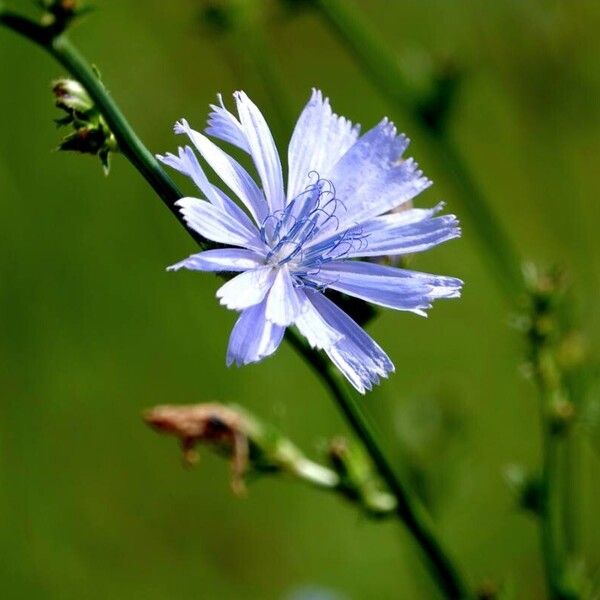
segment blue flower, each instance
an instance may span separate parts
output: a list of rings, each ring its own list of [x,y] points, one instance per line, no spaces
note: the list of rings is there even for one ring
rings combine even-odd
[[[459,297],[462,283],[459,279],[416,272],[355,259],[384,256],[398,256],[420,252],[461,235],[455,215],[437,215],[443,204],[430,209],[412,208],[408,202],[431,184],[411,158],[401,158],[410,141],[386,118],[361,137],[359,127],[332,112],[328,99],[315,89],[297,122],[288,149],[288,175],[286,188],[280,159],[271,133],[262,114],[243,91],[234,93],[238,117],[226,109],[219,95],[219,105],[212,105],[206,133],[249,153],[260,180],[260,186],[237,161],[183,119],[175,125],[175,133],[187,135],[198,153],[231,191],[240,204],[208,180],[191,146],[157,158],[192,179],[205,199],[186,197],[177,202],[189,227],[222,247],[197,253],[169,268],[238,273],[216,292],[223,306],[241,312],[228,341],[227,364],[246,365],[271,355],[280,345],[286,328],[294,325],[313,348],[323,350],[357,390],[363,393],[395,369],[385,352],[364,330],[322,292],[330,289],[385,307],[424,315],[434,299]],[[407,210],[391,212],[404,205]]]

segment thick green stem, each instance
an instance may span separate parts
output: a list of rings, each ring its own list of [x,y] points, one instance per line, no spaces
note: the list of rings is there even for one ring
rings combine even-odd
[[[431,117],[423,108],[423,100],[416,95],[405,79],[393,52],[388,49],[377,34],[369,28],[362,16],[350,0],[314,0],[315,4],[325,19],[363,68],[364,72],[397,109],[411,113],[422,127],[422,134],[429,142],[441,169],[450,174],[450,181],[455,191],[455,201],[462,203],[463,210],[473,225],[473,230],[488,260],[491,272],[501,286],[509,304],[514,305],[523,289],[523,279],[521,274],[520,263],[508,237],[493,213],[455,145],[448,138],[447,133],[432,122]]]
[[[292,330],[287,330],[287,339],[298,352],[303,356],[327,387],[355,433],[364,445],[382,477],[397,500],[396,512],[420,547],[430,571],[448,599],[463,599],[469,597],[466,585],[462,579],[455,565],[441,545],[433,531],[429,518],[423,507],[405,485],[390,464],[377,441],[376,436],[354,397],[331,371],[330,366],[323,356],[312,351]]]
[[[288,331],[288,339],[322,379],[358,437],[362,442],[382,477],[397,500],[397,513],[421,548],[433,573],[441,588],[449,599],[460,599],[468,597],[466,587],[455,568],[434,535],[425,512],[410,494],[394,472],[354,399],[331,373],[324,358],[305,344],[292,332]],[[174,215],[184,224],[174,204],[182,195],[154,157],[137,136],[93,70],[64,35],[54,35],[51,29],[38,25],[9,11],[0,2],[0,23],[43,47],[83,85],[110,127],[118,142],[121,151],[141,173]],[[187,231],[203,246],[207,243],[186,227]]]

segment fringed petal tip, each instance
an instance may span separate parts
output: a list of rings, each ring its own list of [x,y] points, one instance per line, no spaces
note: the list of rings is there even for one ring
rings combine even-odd
[[[181,261],[179,262],[174,264],[167,267],[165,268],[166,272],[175,272],[185,268],[185,261]]]
[[[173,130],[176,135],[184,134],[188,133],[191,128],[188,122],[184,117],[176,122],[173,128]]]

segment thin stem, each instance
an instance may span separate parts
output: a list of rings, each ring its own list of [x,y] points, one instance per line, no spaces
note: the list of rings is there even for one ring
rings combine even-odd
[[[397,514],[407,527],[421,548],[434,575],[441,588],[449,599],[460,599],[468,597],[466,588],[457,571],[437,540],[429,524],[427,516],[422,508],[408,492],[391,467],[353,397],[349,395],[331,373],[325,360],[322,356],[301,342],[289,329],[287,339],[315,370],[331,393],[356,434],[362,442],[381,475],[398,501]],[[118,142],[122,152],[141,173],[174,215],[184,224],[174,204],[182,195],[135,133],[92,69],[64,35],[52,36],[47,29],[8,11],[0,2],[0,23],[43,47],[83,85],[110,127]],[[207,242],[187,229],[202,246]]]
[[[566,580],[565,563],[565,550],[562,543],[561,528],[561,508],[559,494],[559,460],[561,437],[554,432],[546,419],[543,419],[542,471],[541,475],[540,488],[542,495],[542,503],[540,515],[540,541],[546,581],[550,600],[578,600],[579,596],[568,584]],[[546,394],[542,393],[542,404],[547,407],[548,401]]]
[[[356,435],[364,445],[382,477],[398,502],[396,512],[418,544],[435,579],[448,598],[455,599],[463,599],[469,597],[466,586],[452,561],[437,539],[430,524],[428,515],[394,470],[382,450],[371,427],[367,421],[354,397],[331,371],[328,363],[321,354],[314,353],[292,330],[287,330],[286,335],[291,345],[303,356],[330,391],[336,403],[348,421]]]
[[[462,203],[463,209],[473,225],[473,230],[490,264],[492,274],[496,276],[509,303],[513,306],[523,288],[523,279],[521,274],[520,263],[509,238],[494,215],[455,145],[450,141],[438,122],[432,121],[430,114],[424,110],[422,98],[417,97],[407,82],[393,54],[382,41],[381,37],[369,28],[362,16],[350,0],[314,0],[316,6],[327,22],[360,64],[369,78],[397,109],[411,113],[422,128],[422,133],[428,140],[442,168],[446,168],[455,191],[456,201]]]
[[[580,560],[581,544],[580,518],[581,487],[580,468],[581,450],[576,428],[570,428],[565,434],[563,446],[561,469],[561,494],[565,550],[568,557],[572,560]],[[576,410],[580,410],[584,400],[581,396],[580,390],[571,377],[567,377],[565,383],[565,394]]]
[[[514,305],[519,301],[523,290],[523,278],[519,259],[505,231],[499,224],[493,212],[472,176],[455,143],[448,137],[430,131],[430,139],[441,168],[445,169],[455,190],[456,197],[462,199],[463,211],[469,219],[480,243],[486,252],[491,269],[501,287],[509,304]]]
[[[579,539],[578,516],[580,508],[578,501],[579,499],[579,479],[578,474],[579,460],[579,455],[576,436],[569,432],[566,437],[563,443],[561,467],[561,496],[565,551],[568,557],[572,558],[576,558],[579,551]]]
[[[551,350],[545,337],[533,334],[531,338],[532,344],[532,359],[540,400],[540,413],[542,433],[542,464],[540,482],[541,505],[539,510],[541,551],[547,588],[551,600],[578,600],[580,596],[568,582],[566,567],[567,550],[565,546],[564,515],[562,511],[560,481],[560,460],[567,432],[563,424],[557,421],[557,407],[565,400],[560,383],[560,375]],[[543,309],[538,315],[548,315]]]
[[[555,496],[554,492],[557,470],[557,448],[552,435],[548,428],[547,423],[543,423],[542,466],[542,472],[540,484],[542,499],[540,531],[541,553],[543,559],[545,575],[550,598],[555,599],[560,598],[561,564],[556,541],[555,504]]]

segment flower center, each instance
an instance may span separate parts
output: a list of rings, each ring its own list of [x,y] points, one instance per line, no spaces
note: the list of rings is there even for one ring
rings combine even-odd
[[[300,194],[288,203],[285,209],[269,215],[265,220],[261,228],[261,236],[263,240],[271,249],[267,257],[267,262],[274,265],[281,265],[288,264],[291,271],[301,266],[306,256],[306,249],[326,224],[331,224],[333,232],[337,226],[337,218],[335,214],[341,204],[336,198],[333,185],[330,181],[322,179],[315,173],[316,182],[311,184]]]

